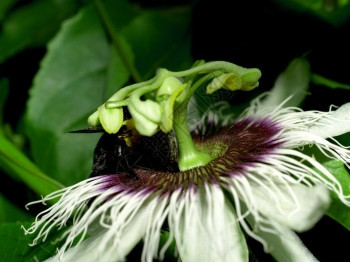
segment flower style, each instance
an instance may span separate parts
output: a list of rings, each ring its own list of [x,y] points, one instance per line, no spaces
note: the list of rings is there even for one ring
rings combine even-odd
[[[132,175],[124,172],[93,177],[79,183],[46,196],[42,201],[48,201],[59,198],[58,202],[41,213],[26,233],[39,232],[33,244],[45,239],[54,227],[62,228],[73,218],[72,226],[64,232],[65,242],[56,255],[47,261],[124,261],[129,252],[142,240],[143,246],[142,261],[151,261],[155,258],[163,260],[168,247],[175,243],[176,253],[182,261],[248,261],[248,249],[245,239],[245,234],[259,241],[267,252],[271,253],[278,261],[316,261],[312,254],[305,248],[295,233],[307,230],[314,226],[326,211],[330,203],[329,191],[335,192],[343,203],[350,206],[350,197],[343,194],[342,187],[335,177],[315,158],[303,153],[303,146],[315,145],[326,158],[342,160],[347,166],[350,161],[350,150],[335,142],[333,137],[350,131],[350,102],[330,112],[304,111],[295,107],[283,107],[288,100],[278,106],[271,104],[272,93],[263,95],[254,100],[241,116],[229,124],[218,127],[219,123],[213,120],[208,122],[220,130],[214,133],[208,132],[203,125],[200,132],[193,136],[193,142],[186,143],[187,127],[180,123],[187,119],[183,115],[182,106],[175,107],[179,101],[189,101],[188,97],[178,99],[189,84],[188,79],[180,83],[172,77],[170,86],[157,89],[159,94],[167,94],[166,100],[149,103],[155,112],[170,103],[167,113],[172,111],[170,123],[162,117],[162,109],[157,120],[142,119],[131,105],[130,112],[138,129],[149,128],[145,133],[152,135],[156,129],[174,129],[179,149],[179,170],[175,172],[134,168]],[[207,90],[211,92],[242,80],[242,75],[233,78],[230,71],[219,74],[215,75]],[[106,130],[111,126],[101,111],[108,110],[102,107],[93,117],[96,124],[96,115]],[[253,87],[257,86],[258,75],[248,86]],[[163,229],[169,233],[164,241]],[[186,90],[190,97],[195,92]],[[113,124],[112,129],[123,124]],[[133,99],[130,94],[128,104]],[[199,161],[193,155],[199,156]]]

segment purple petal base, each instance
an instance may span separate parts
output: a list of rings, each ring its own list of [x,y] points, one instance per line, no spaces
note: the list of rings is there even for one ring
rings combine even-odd
[[[280,147],[282,143],[278,137],[278,133],[282,130],[281,126],[267,118],[256,120],[249,118],[236,121],[231,125],[220,130],[218,133],[205,136],[195,136],[194,140],[197,146],[210,154],[212,148],[222,148],[222,151],[216,153],[218,157],[206,165],[181,172],[164,172],[145,169],[134,169],[134,175],[123,173],[104,176],[105,183],[101,186],[101,190],[105,190],[113,187],[119,188],[115,191],[134,194],[141,191],[146,194],[158,192],[159,195],[170,194],[178,189],[185,190],[189,188],[195,188],[206,183],[217,184],[223,182],[222,177],[230,177],[244,174],[247,168],[253,166],[262,161],[272,153],[275,149]]]

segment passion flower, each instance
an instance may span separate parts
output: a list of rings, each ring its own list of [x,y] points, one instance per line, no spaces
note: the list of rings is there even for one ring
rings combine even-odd
[[[248,261],[248,250],[244,233],[260,242],[265,250],[281,261],[317,261],[303,245],[294,232],[301,232],[310,229],[324,214],[330,203],[329,191],[334,191],[346,205],[350,206],[349,197],[344,195],[340,184],[328,170],[315,158],[303,153],[302,146],[315,145],[325,157],[332,159],[338,159],[345,163],[350,163],[350,150],[326,139],[350,131],[350,103],[330,112],[306,111],[294,107],[268,106],[265,102],[270,96],[257,98],[243,114],[230,124],[216,127],[218,131],[213,133],[204,131],[196,135],[191,134],[187,125],[186,110],[190,98],[198,87],[209,80],[208,93],[220,88],[249,90],[257,86],[260,73],[257,69],[245,69],[222,62],[200,63],[190,70],[178,73],[160,71],[155,79],[142,84],[133,85],[119,91],[91,117],[89,123],[100,124],[109,132],[118,134],[117,126],[122,126],[120,106],[128,106],[137,131],[142,136],[152,136],[161,129],[165,132],[174,131],[178,148],[178,169],[159,170],[134,166],[131,173],[126,169],[114,174],[106,174],[92,177],[79,183],[46,196],[43,201],[59,198],[58,202],[41,213],[26,233],[38,232],[33,244],[44,240],[53,228],[63,228],[71,218],[73,223],[64,233],[65,241],[58,254],[48,261],[124,261],[131,250],[141,241],[143,245],[141,261],[163,260],[165,252],[175,242],[176,255],[183,261]],[[161,237],[163,229],[168,232],[167,240],[162,242]],[[118,118],[109,117],[118,109]],[[120,121],[111,125],[109,121]]]

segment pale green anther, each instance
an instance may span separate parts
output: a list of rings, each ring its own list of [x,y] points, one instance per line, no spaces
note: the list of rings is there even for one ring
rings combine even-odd
[[[254,88],[258,87],[259,83],[259,80],[261,76],[261,71],[257,69],[247,69],[247,70],[241,77],[242,81],[242,85],[241,90],[245,91],[249,91],[254,89]]]
[[[239,73],[233,72],[223,74],[213,79],[208,85],[206,91],[209,95],[210,94],[222,88],[232,91],[238,90],[249,91],[255,88],[259,85],[259,79],[261,76],[260,70],[254,69],[245,69],[244,71]]]
[[[89,116],[88,121],[88,125],[92,127],[96,127],[100,125],[99,117],[98,115],[98,111],[95,111],[94,113]]]
[[[162,111],[161,107],[158,103],[151,100],[142,101],[136,97],[134,97],[129,101],[128,108],[135,123],[135,127],[138,132],[142,135],[146,136],[150,136],[156,133],[158,126],[159,122],[161,121]]]
[[[182,82],[177,78],[172,76],[166,78],[160,87],[157,92],[157,97],[167,95],[171,96],[170,95],[173,93],[181,86],[182,86]]]
[[[124,120],[123,110],[122,108],[118,108],[108,109],[105,107],[105,103],[98,108],[98,114],[99,120],[102,126],[106,132],[110,134],[114,134],[118,132],[122,125]]]
[[[157,132],[158,128],[158,123],[152,121],[139,112],[138,108],[135,108],[133,105],[129,104],[128,109],[131,114],[134,121],[136,130],[142,135],[145,136],[151,136],[155,134]]]
[[[149,99],[145,100],[147,101],[141,101],[140,99],[138,103],[130,103],[128,108],[132,107],[136,109],[137,113],[142,115],[151,121],[157,123],[159,123],[161,118],[162,111],[161,107],[158,103],[153,101]]]
[[[220,76],[213,79],[208,85],[206,91],[209,95],[216,91],[222,88],[224,88],[232,91],[241,89],[242,85],[242,81],[240,76],[233,72],[231,73],[223,74]]]
[[[157,75],[159,78],[151,84],[143,86],[136,90],[132,92],[129,98],[128,108],[131,115],[135,123],[135,127],[138,132],[142,135],[149,136],[155,134],[158,128],[158,124],[160,123],[163,109],[161,107],[158,103],[149,99],[142,101],[141,98],[146,95],[154,93],[161,85],[164,81],[166,77],[166,70],[161,70]]]

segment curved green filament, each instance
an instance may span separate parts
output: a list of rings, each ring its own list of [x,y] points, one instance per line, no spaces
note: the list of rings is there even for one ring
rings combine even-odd
[[[120,108],[121,107],[126,106],[128,105],[128,101],[127,100],[124,100],[120,101],[107,101],[105,104],[106,109]]]

